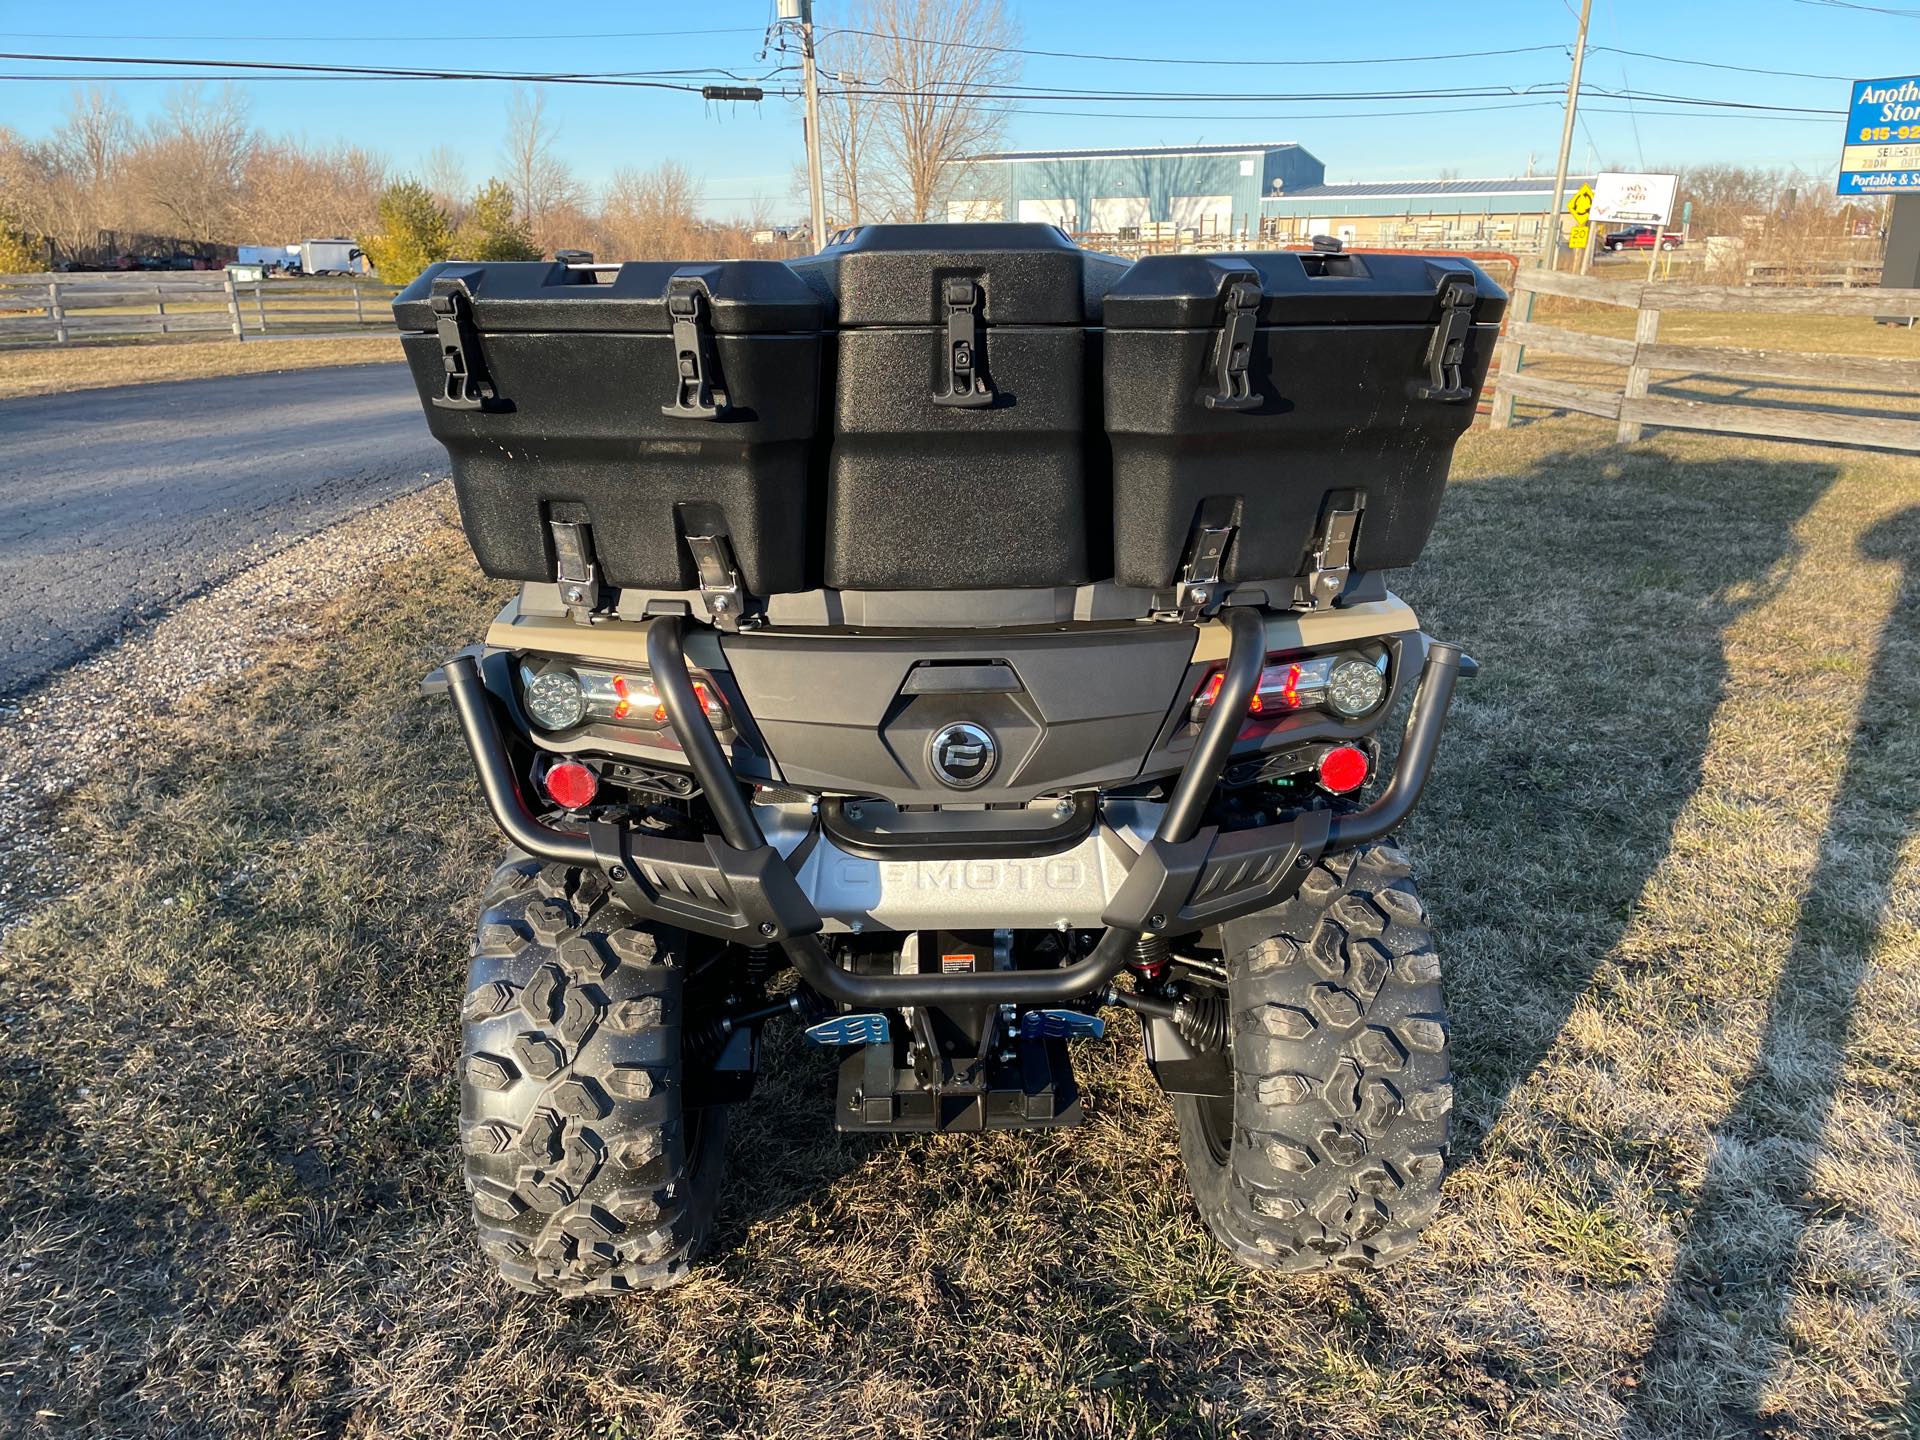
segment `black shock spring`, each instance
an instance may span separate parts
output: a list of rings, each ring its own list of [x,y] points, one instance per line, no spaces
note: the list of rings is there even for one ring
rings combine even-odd
[[[763,944],[747,947],[745,952],[744,977],[753,994],[763,993],[765,986],[773,971],[771,948]]]

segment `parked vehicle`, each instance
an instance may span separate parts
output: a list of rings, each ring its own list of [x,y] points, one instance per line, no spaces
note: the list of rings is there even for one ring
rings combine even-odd
[[[296,247],[288,247],[291,254],[297,249],[297,264],[293,267],[303,274],[311,276],[360,274],[365,268],[362,263],[363,253],[356,243],[349,239],[305,239]]]
[[[394,302],[429,425],[450,453],[464,527],[484,571],[522,586],[484,636],[427,679],[450,698],[508,856],[485,885],[465,999],[460,1134],[480,1245],[514,1286],[568,1296],[657,1287],[684,1279],[712,1224],[730,1110],[753,1093],[764,1027],[788,1023],[841,1056],[831,1109],[841,1130],[868,1133],[1053,1128],[1081,1120],[1074,1042],[1130,1010],[1178,1121],[1185,1172],[1204,1223],[1239,1261],[1284,1270],[1378,1267],[1406,1253],[1438,1207],[1453,1095],[1441,970],[1408,857],[1390,842],[1430,774],[1455,681],[1476,668],[1458,646],[1431,638],[1384,578],[1420,555],[1490,360],[1506,296],[1469,260],[1322,251],[1118,259],[1082,251],[1050,225],[862,226],[803,260],[686,264],[441,263]],[[1389,775],[1382,732],[1406,715]]]
[[[1664,252],[1682,248],[1685,237],[1681,232],[1661,231],[1654,226],[1638,225],[1607,233],[1601,242],[1604,249],[1610,253],[1629,249],[1650,250],[1656,247]]]

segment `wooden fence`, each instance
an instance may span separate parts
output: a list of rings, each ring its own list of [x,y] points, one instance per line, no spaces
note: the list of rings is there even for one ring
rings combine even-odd
[[[149,336],[226,336],[237,340],[278,335],[313,335],[391,328],[393,287],[362,280],[286,279],[237,282],[230,273],[189,272],[149,274],[128,273],[0,276],[0,347],[54,345]]]
[[[1730,346],[1663,343],[1658,336],[1663,313],[1687,311],[1781,315],[1920,316],[1920,289],[1832,290],[1623,282],[1531,269],[1520,272],[1505,327],[1491,427],[1510,426],[1516,401],[1528,401],[1616,420],[1620,442],[1637,440],[1647,425],[1920,451],[1920,410],[1914,419],[1862,415],[1829,398],[1816,407],[1749,404],[1742,400],[1649,394],[1657,374],[1782,382],[1820,387],[1850,386],[1908,398],[1920,393],[1920,359],[1753,349]],[[1541,294],[1635,310],[1637,317],[1632,339],[1598,335],[1532,321],[1535,300]],[[1610,385],[1523,373],[1525,356],[1538,352],[1621,368],[1624,378]]]

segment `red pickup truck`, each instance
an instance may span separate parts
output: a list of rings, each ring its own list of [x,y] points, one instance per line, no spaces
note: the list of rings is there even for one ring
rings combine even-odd
[[[1601,244],[1608,253],[1631,249],[1653,249],[1657,246],[1660,250],[1669,251],[1680,248],[1684,243],[1684,236],[1679,232],[1660,232],[1654,226],[1636,225],[1604,235]]]

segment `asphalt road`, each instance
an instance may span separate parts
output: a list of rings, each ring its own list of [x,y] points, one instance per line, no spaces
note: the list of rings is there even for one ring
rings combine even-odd
[[[445,473],[445,454],[429,435],[405,366],[381,364],[142,385],[0,401],[0,696],[18,693],[108,642],[130,623],[168,608],[313,532]]]

